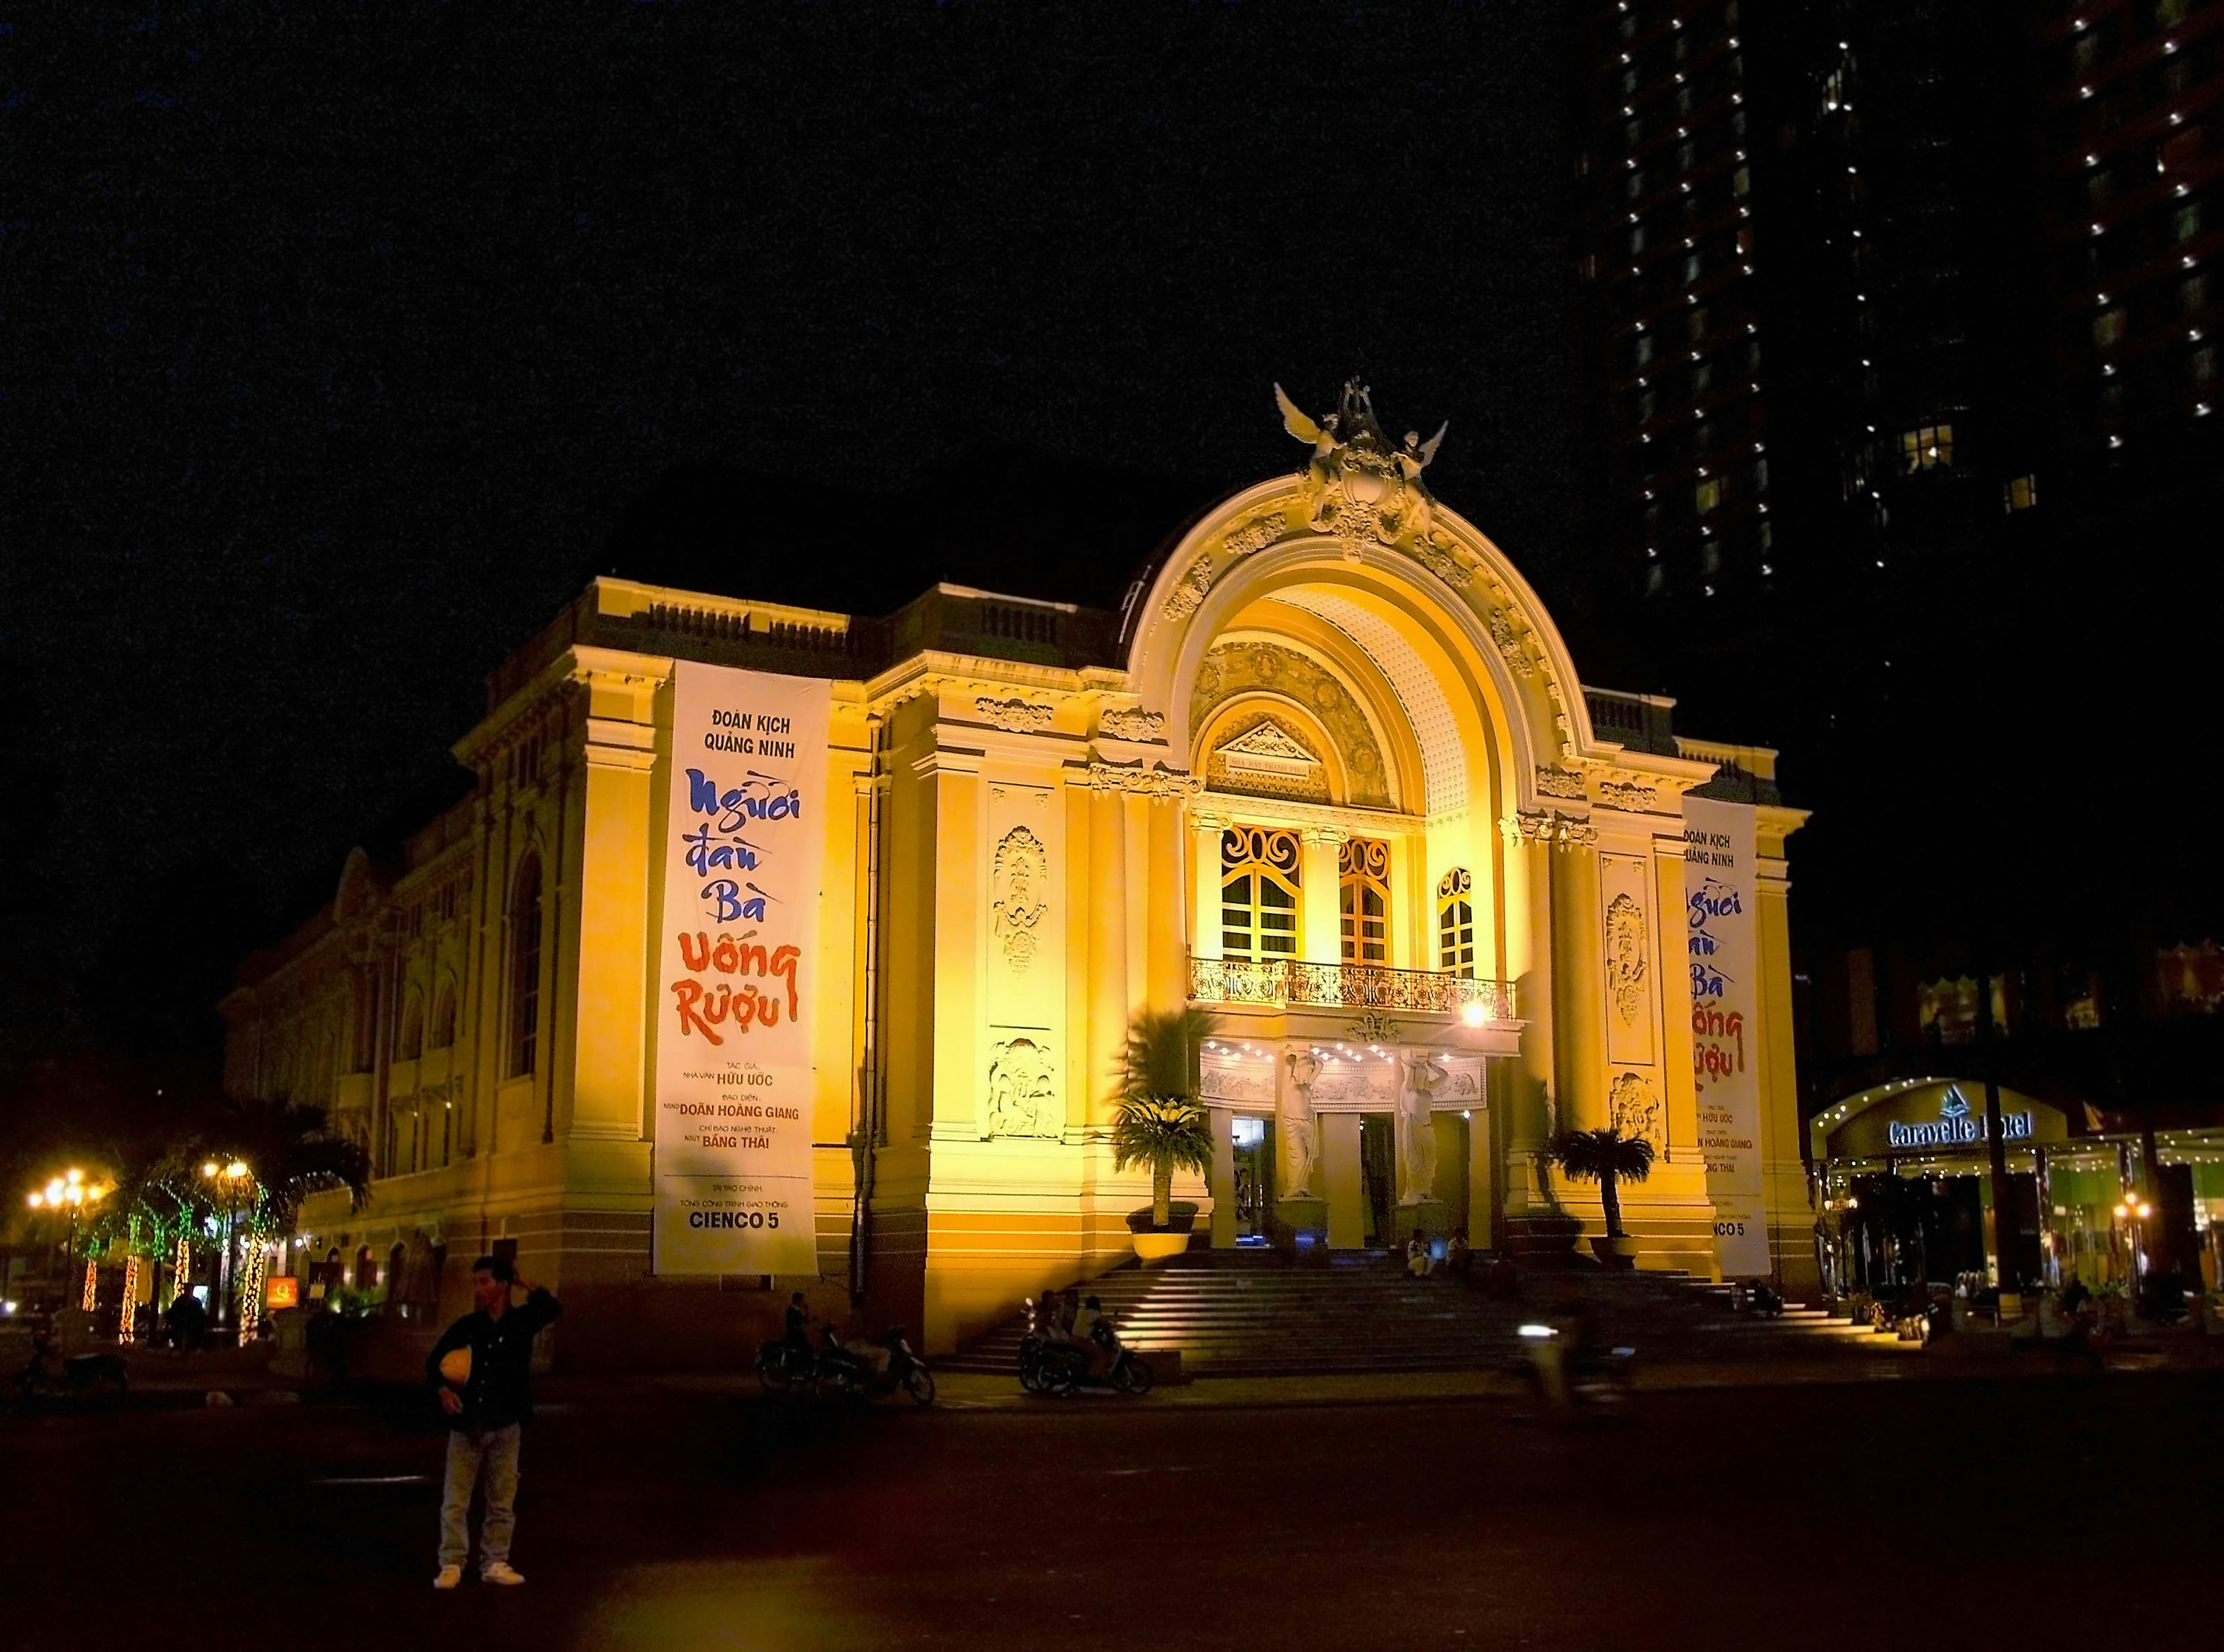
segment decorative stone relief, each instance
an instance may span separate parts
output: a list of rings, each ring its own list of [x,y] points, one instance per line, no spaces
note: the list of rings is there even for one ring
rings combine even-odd
[[[1201,1073],[1201,1094],[1208,1098],[1234,1101],[1272,1102],[1273,1098],[1272,1080],[1230,1068],[1208,1067]]]
[[[1626,1138],[1647,1140],[1658,1149],[1665,1148],[1660,1104],[1650,1084],[1642,1075],[1626,1072],[1616,1077],[1609,1089],[1609,1123]]]
[[[1088,783],[1093,789],[1143,794],[1163,799],[1191,796],[1202,789],[1202,780],[1193,775],[1159,765],[1147,768],[1140,763],[1131,765],[1096,761],[1089,765]]]
[[[1199,554],[1181,580],[1163,603],[1163,611],[1166,619],[1178,621],[1195,611],[1209,592],[1212,582],[1212,565],[1210,554]]]
[[[1472,573],[1456,544],[1439,531],[1413,546],[1412,553],[1414,558],[1438,577],[1455,587],[1465,587],[1471,583]]]
[[[1042,842],[1027,827],[1013,827],[1000,842],[994,856],[992,876],[992,933],[1014,974],[1025,975],[1039,944],[1036,932],[1047,910],[1047,852]]]
[[[1602,784],[1600,789],[1601,801],[1614,807],[1636,812],[1652,812],[1659,807],[1658,793],[1649,786],[1609,781]]]
[[[1540,795],[1581,801],[1586,794],[1583,778],[1580,773],[1540,765],[1535,770],[1537,789]]]
[[[1098,725],[1100,731],[1113,737],[1140,742],[1162,740],[1166,719],[1164,713],[1135,708],[1108,710],[1101,715]]]
[[[1061,1137],[1064,1131],[1063,1108],[1057,1093],[1055,1067],[1047,1044],[1033,1037],[1020,1036],[992,1045],[987,1086],[986,1134],[991,1137]]]
[[[1232,556],[1242,557],[1264,549],[1287,535],[1290,531],[1286,507],[1278,503],[1229,529],[1223,537],[1223,548]]]
[[[1634,1025],[1644,1007],[1645,982],[1649,970],[1645,914],[1639,903],[1625,892],[1614,895],[1606,911],[1606,973],[1617,1011],[1625,1023]]]
[[[999,729],[1014,732],[1035,731],[1050,727],[1054,714],[1052,706],[1029,702],[1017,698],[1001,700],[989,696],[982,696],[976,699],[976,710],[982,718]]]
[[[1362,1012],[1358,1018],[1347,1026],[1348,1035],[1355,1041],[1370,1045],[1393,1044],[1401,1041],[1402,1029],[1383,1011],[1369,1010]]]
[[[1225,643],[1211,650],[1200,668],[1191,707],[1190,740],[1195,741],[1220,707],[1239,694],[1262,689],[1306,706],[1321,721],[1345,765],[1354,807],[1391,807],[1386,764],[1371,725],[1352,693],[1325,668],[1295,649],[1264,642]]]
[[[1444,427],[1424,444],[1416,432],[1407,432],[1402,446],[1394,445],[1378,423],[1367,387],[1354,379],[1344,385],[1336,411],[1316,420],[1302,412],[1278,384],[1275,392],[1287,433],[1312,449],[1302,478],[1302,497],[1308,523],[1317,533],[1332,534],[1343,541],[1347,555],[1356,555],[1359,545],[1370,541],[1407,547],[1429,545],[1433,531],[1433,500],[1422,478],[1444,439]]]
[[[1596,829],[1583,820],[1551,811],[1521,812],[1502,818],[1500,828],[1509,843],[1524,839],[1551,844],[1563,851],[1579,845],[1593,845],[1598,840]]]
[[[1293,797],[1305,801],[1327,801],[1330,796],[1324,763],[1300,738],[1272,716],[1261,716],[1243,731],[1216,748],[1208,756],[1206,780],[1216,790]]]

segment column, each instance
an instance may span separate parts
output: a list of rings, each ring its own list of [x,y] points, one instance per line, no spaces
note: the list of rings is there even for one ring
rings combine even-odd
[[[1221,915],[1222,883],[1222,836],[1228,824],[1224,818],[1194,806],[1190,810],[1191,883],[1192,887],[1189,941],[1190,954],[1199,960],[1217,960],[1223,955]]]
[[[1604,984],[1596,851],[1586,845],[1555,844],[1550,856],[1554,920],[1555,977],[1552,1006],[1555,1037],[1557,1093],[1560,1104],[1560,1122],[1564,1128],[1597,1129],[1608,1125],[1602,1019]]]
[[[1152,1002],[1150,971],[1152,854],[1151,816],[1153,804],[1147,794],[1124,793],[1119,796],[1125,840],[1125,876],[1127,959],[1126,1013]]]
[[[1336,1112],[1322,1116],[1319,1120],[1323,1143],[1323,1173],[1326,1184],[1328,1212],[1328,1243],[1331,1249],[1356,1249],[1363,1247],[1365,1237],[1365,1215],[1361,1153],[1362,1116],[1352,1112]]]
[[[647,1062],[643,1012],[654,948],[651,922],[652,862],[651,829],[654,733],[645,693],[636,717],[590,716],[584,750],[584,805],[579,856],[578,944],[575,993],[559,994],[576,1004],[574,1076],[570,1099],[568,1135],[572,1138],[638,1141],[644,1136]],[[624,684],[596,684],[591,691],[598,711],[622,712]]]
[[[1482,1093],[1469,1111],[1468,1144],[1469,1207],[1468,1215],[1469,1242],[1475,1250],[1498,1250],[1503,1242],[1500,1210],[1496,1155],[1493,1149],[1492,1074],[1501,1063],[1486,1060],[1483,1066]]]
[[[1300,873],[1302,918],[1301,957],[1307,962],[1336,965],[1342,959],[1338,902],[1341,848],[1349,834],[1338,828],[1307,828],[1301,835]]]
[[[1536,1192],[1532,1158],[1548,1127],[1547,1099],[1553,1095],[1556,1035],[1553,956],[1554,921],[1551,898],[1550,845],[1521,837],[1508,821],[1509,881],[1518,892],[1508,902],[1508,966],[1515,984],[1515,1014],[1525,1021],[1518,1059],[1504,1066],[1501,1117],[1494,1122],[1505,1149],[1502,1209],[1509,1215],[1526,1215]]]
[[[1147,805],[1149,851],[1147,956],[1147,997],[1153,1007],[1163,1010],[1179,1010],[1189,999],[1186,908],[1189,891],[1184,869],[1190,841],[1178,801],[1159,796]]]
[[[1209,1187],[1211,1195],[1210,1243],[1214,1249],[1233,1248],[1236,1242],[1237,1212],[1235,1193],[1235,1174],[1231,1111],[1223,1107],[1207,1108],[1213,1143]]]
[[[931,1029],[933,1090],[931,1117],[934,1136],[969,1138],[977,1132],[976,1100],[984,1076],[977,1052],[982,957],[980,932],[986,901],[981,884],[983,871],[981,779],[972,755],[939,750],[927,758],[933,822],[932,961],[934,978]]]
[[[1088,974],[1090,1003],[1088,1066],[1081,1079],[1085,1087],[1086,1116],[1091,1123],[1109,1123],[1111,1111],[1105,1093],[1106,1081],[1124,1040],[1128,1016],[1127,836],[1123,801],[1117,792],[1094,790],[1090,794]]]

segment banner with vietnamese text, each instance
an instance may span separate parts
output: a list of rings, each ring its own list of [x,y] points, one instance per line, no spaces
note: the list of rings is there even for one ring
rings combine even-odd
[[[1750,1277],[1771,1273],[1760,1128],[1761,1099],[1754,1035],[1760,1011],[1754,813],[1753,806],[1687,797],[1684,803],[1687,943],[1699,1138],[1715,1219],[1715,1248],[1723,1275]]]
[[[659,978],[655,1106],[654,1268],[659,1274],[814,1274],[818,1271],[812,1183],[812,1005],[821,972],[818,927],[831,693],[829,682],[681,661],[676,668]]]

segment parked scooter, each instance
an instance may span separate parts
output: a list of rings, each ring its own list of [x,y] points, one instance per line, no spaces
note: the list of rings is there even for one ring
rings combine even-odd
[[[47,1333],[35,1334],[30,1358],[9,1383],[12,1408],[23,1412],[41,1405],[67,1406],[102,1399],[120,1407],[128,1390],[128,1371],[122,1356],[111,1352],[95,1352],[66,1357],[59,1357]]]
[[[931,1405],[936,1396],[935,1378],[908,1345],[904,1326],[896,1326],[873,1340],[888,1355],[884,1364],[860,1351],[846,1349],[829,1337],[828,1345],[818,1352],[812,1378],[816,1393],[821,1397],[847,1397],[868,1402],[897,1391],[906,1392],[917,1406]]]
[[[1097,1370],[1089,1345],[1046,1334],[1031,1304],[1029,1328],[1021,1339],[1017,1355],[1021,1385],[1028,1390],[1063,1396],[1084,1387],[1099,1387],[1136,1395],[1147,1394],[1154,1384],[1154,1374],[1148,1362],[1133,1350],[1121,1347],[1103,1370]],[[1109,1341],[1099,1339],[1094,1345],[1100,1349],[1110,1346]]]
[[[768,1339],[761,1344],[755,1368],[761,1385],[768,1393],[780,1394],[808,1386],[814,1379],[818,1357],[813,1350],[781,1338]]]

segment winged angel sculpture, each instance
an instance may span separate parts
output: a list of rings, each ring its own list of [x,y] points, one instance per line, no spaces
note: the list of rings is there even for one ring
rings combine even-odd
[[[1317,532],[1339,535],[1352,555],[1366,539],[1425,547],[1433,531],[1433,502],[1422,478],[1448,431],[1448,421],[1425,444],[1415,431],[1406,432],[1402,446],[1393,446],[1376,420],[1368,388],[1354,379],[1344,385],[1337,410],[1317,421],[1305,415],[1277,383],[1275,392],[1287,432],[1313,450],[1305,472],[1304,502],[1309,524]]]

